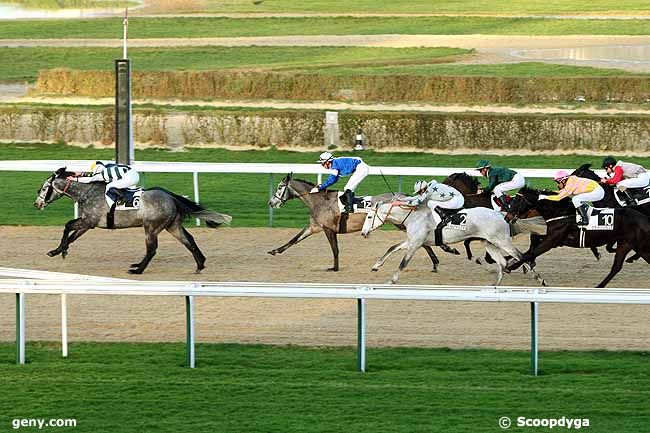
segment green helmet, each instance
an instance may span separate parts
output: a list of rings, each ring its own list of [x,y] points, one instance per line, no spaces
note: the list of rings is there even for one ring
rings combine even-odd
[[[603,159],[602,168],[605,168],[609,166],[613,166],[617,163],[616,159],[610,156],[607,157]]]
[[[485,159],[481,159],[483,160],[479,160],[476,164],[476,169],[479,170],[484,169],[482,168],[487,168],[491,167],[491,165],[489,161]]]

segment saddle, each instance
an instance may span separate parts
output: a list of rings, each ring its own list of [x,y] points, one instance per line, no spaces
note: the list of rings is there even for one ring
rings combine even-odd
[[[650,202],[650,186],[639,188],[629,188],[624,192],[616,190],[616,194],[619,200],[625,203],[626,199],[625,194],[627,193],[631,199],[635,201],[637,205],[644,204]]]
[[[125,188],[119,190],[120,195],[116,201],[116,211],[132,210],[136,210],[140,208],[140,200],[143,189],[141,188]]]
[[[366,213],[371,207],[371,196],[355,196],[353,205],[354,213],[361,212]],[[340,212],[343,214],[345,209],[345,206],[341,200],[341,198],[344,194],[344,191],[337,191],[337,200]]]
[[[466,214],[458,213],[464,208],[458,209],[443,209],[436,206],[435,210],[441,218],[441,221],[434,230],[434,242],[436,246],[440,246],[443,244],[442,233],[443,228],[449,225],[455,226],[462,230],[465,230],[466,218]]]

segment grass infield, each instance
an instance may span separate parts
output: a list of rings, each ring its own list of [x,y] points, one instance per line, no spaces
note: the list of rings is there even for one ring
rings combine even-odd
[[[283,176],[276,174],[271,180],[269,174],[199,174],[199,181],[201,203],[207,207],[232,215],[234,227],[268,226],[268,211],[269,187],[275,188]],[[33,206],[37,191],[50,173],[28,172],[0,172],[0,203],[12,203],[0,212],[0,225],[62,225],[72,218],[72,202],[64,198],[58,200],[43,211],[36,210]],[[186,152],[171,152],[164,150],[148,150],[136,151],[136,160],[169,161],[299,163],[315,163],[319,152],[298,152],[271,150],[263,151],[229,151],[221,149],[194,149]],[[0,160],[80,159],[93,160],[114,158],[114,149],[79,148],[62,144],[0,144]],[[477,160],[482,159],[486,155],[442,155],[423,153],[381,153],[367,151],[360,153],[335,152],[338,156],[353,155],[362,156],[370,166],[473,167]],[[592,163],[599,168],[603,157],[584,155],[554,156],[533,156],[513,155],[509,156],[488,156],[493,164],[519,168],[550,168],[577,167],[583,163]],[[146,187],[161,186],[183,195],[193,197],[192,174],[145,173],[141,178],[141,184]],[[308,224],[308,212],[302,204],[296,201],[291,201],[274,212],[274,227],[300,227]],[[388,192],[388,187],[381,176],[368,176],[360,186],[358,194],[374,194]],[[385,176],[391,188],[410,193],[416,177],[403,176],[401,182],[397,176]],[[530,179],[529,183],[534,186],[552,188],[555,184],[549,179]],[[650,158],[632,158],[639,164],[650,166]],[[316,181],[316,175],[296,175],[307,180]],[[334,188],[343,186],[345,182],[339,181]]]
[[[529,354],[517,351],[390,348],[368,350],[368,373],[356,372],[356,353],[352,347],[332,348],[220,344],[197,344],[197,369],[184,368],[184,343],[150,344],[72,343],[68,360],[61,358],[58,343],[29,343],[27,349],[27,365],[15,366],[15,345],[3,342],[0,346],[0,374],[3,379],[0,400],[0,429],[11,432],[13,418],[76,419],[77,427],[56,431],[84,432],[267,432],[454,432],[499,432],[498,420],[507,415],[514,424],[508,431],[521,432],[532,429],[516,427],[517,417],[589,419],[588,432],[645,432],[650,421],[650,377],[648,373],[648,352],[541,352],[541,377],[528,376]]]

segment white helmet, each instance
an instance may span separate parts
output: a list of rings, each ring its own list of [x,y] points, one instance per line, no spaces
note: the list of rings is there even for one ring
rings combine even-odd
[[[419,180],[415,182],[414,187],[414,193],[418,194],[422,192],[422,190],[426,189],[428,186],[428,182],[427,182],[423,180]]]
[[[326,151],[320,154],[319,159],[317,162],[322,163],[332,160],[334,158],[332,154],[331,153]]]
[[[101,161],[96,161],[92,163],[91,168],[91,172],[95,174],[101,172],[105,167],[104,163]]]

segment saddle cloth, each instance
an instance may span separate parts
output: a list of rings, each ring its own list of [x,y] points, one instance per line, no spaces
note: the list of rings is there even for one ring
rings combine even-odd
[[[140,206],[140,200],[143,189],[141,188],[125,188],[120,190],[122,196],[117,200],[115,210],[118,211],[139,210]]]
[[[354,213],[367,213],[369,208],[371,208],[371,202],[372,196],[358,196],[360,197],[355,196],[354,203],[353,208],[354,206]],[[340,190],[337,195],[337,201],[339,209],[342,214],[345,208],[345,207],[341,201],[341,196],[345,193]]]
[[[584,225],[585,230],[600,230],[598,231],[607,230],[614,230],[614,209],[610,208],[590,208],[589,222],[585,227]],[[580,216],[576,215],[578,221]]]
[[[638,205],[644,204],[650,202],[650,186],[640,188],[629,188],[626,190],[631,197],[636,201]],[[618,195],[618,191],[616,191],[617,197]]]

